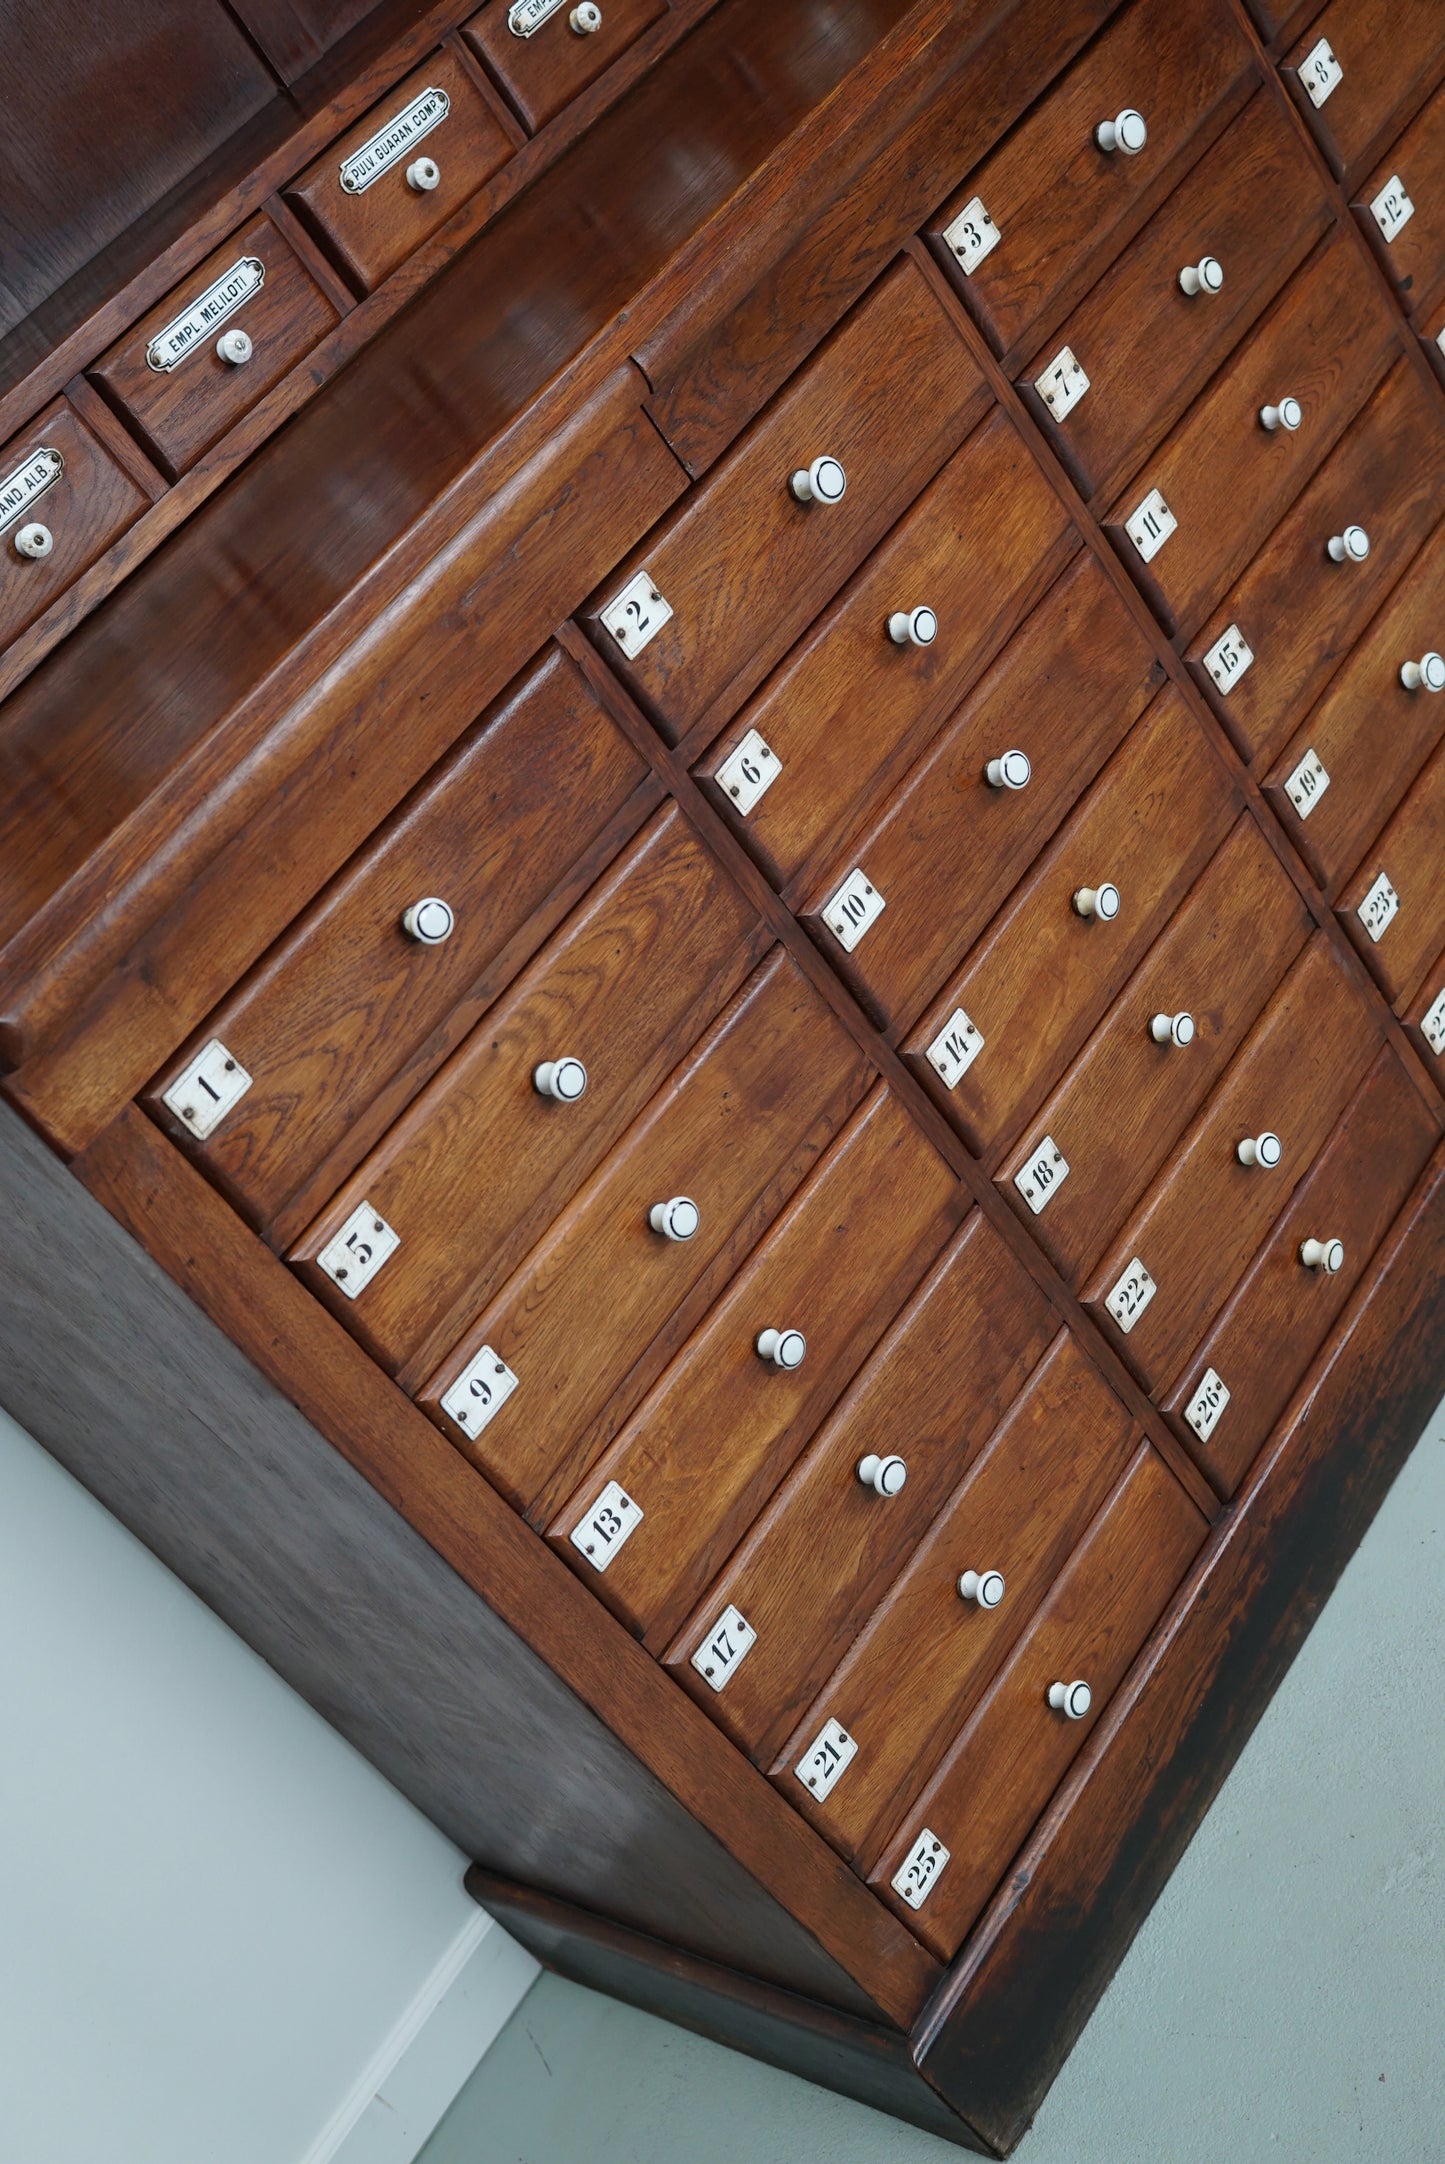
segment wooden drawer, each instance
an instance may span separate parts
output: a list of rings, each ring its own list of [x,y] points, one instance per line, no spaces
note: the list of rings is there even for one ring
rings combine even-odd
[[[1111,1250],[1081,1297],[1152,1395],[1165,1393],[1318,1152],[1374,1056],[1384,1026],[1343,968],[1324,935],[1316,935],[1248,1039],[1173,1161]],[[1283,1156],[1273,1169],[1239,1162],[1237,1145],[1267,1132],[1279,1138]],[[1127,1330],[1114,1317],[1125,1302],[1120,1290],[1141,1261],[1152,1284],[1124,1308]]]
[[[258,216],[226,241],[87,372],[100,391],[133,426],[164,471],[174,480],[258,401],[339,321],[337,309],[268,217]]]
[[[1124,1677],[1205,1537],[1206,1522],[1150,1446],[1144,1445],[1065,1570],[1042,1609],[870,1875],[869,1882],[940,1958],[950,1959]],[[1092,1701],[1082,1718],[1068,1718],[1048,1704],[1052,1684],[1086,1681]],[[894,1889],[899,1878],[921,1902],[916,1909]]]
[[[854,818],[903,767],[1000,648],[1078,543],[1061,503],[1007,415],[997,410],[972,435],[695,770],[707,796],[723,810],[772,881],[788,892],[810,872],[838,826]],[[726,764],[754,731],[779,763],[749,812],[739,811],[741,782]],[[887,631],[890,617],[923,606],[932,610],[939,631],[931,645],[896,644]]]
[[[1398,291],[1402,303],[1418,321],[1426,320],[1445,287],[1445,89],[1438,90],[1359,187],[1351,206],[1385,272]]]
[[[1233,1494],[1285,1408],[1440,1138],[1438,1124],[1392,1048],[1387,1045],[1166,1404],[1170,1423],[1223,1497]],[[1343,1265],[1333,1274],[1304,1265],[1299,1248],[1309,1237],[1342,1243]]]
[[[657,817],[490,1012],[292,1250],[292,1263],[380,1362],[409,1386],[427,1374],[733,994],[767,939],[753,914],[672,808]],[[354,1300],[317,1262],[339,1229],[364,1202],[398,1232],[400,1249]],[[586,1076],[584,1093],[568,1102],[541,1093],[533,1078],[543,1061],[580,1060]]]
[[[603,73],[642,32],[667,13],[667,0],[606,0],[586,14],[569,0],[552,0],[546,12],[536,4],[523,19],[536,27],[513,31],[511,21],[521,12],[507,0],[493,0],[463,27],[463,35],[493,73],[529,130],[535,132]],[[594,14],[597,28],[588,27]]]
[[[546,1523],[626,1418],[741,1258],[789,1197],[863,1094],[871,1077],[864,1057],[788,958],[777,950],[752,978],[421,1392],[421,1401],[443,1429],[534,1522]],[[482,1431],[454,1419],[444,1402],[456,1380],[465,1380],[479,1356],[489,1376],[499,1360],[517,1377],[516,1388]],[[681,1195],[693,1200],[699,1217],[693,1238],[666,1238],[649,1223],[653,1206]]]
[[[1262,90],[1190,172],[1117,263],[1037,353],[1019,388],[1085,496],[1110,496],[1151,451],[1307,252],[1329,218],[1323,187],[1285,112]],[[1066,347],[1088,379],[1088,390],[1057,423],[1039,381]],[[1222,265],[1225,279],[1219,293],[1186,296],[1178,273],[1209,255]]]
[[[979,370],[917,265],[905,258],[883,277],[705,480],[632,556],[584,615],[585,626],[673,743],[694,728],[709,737],[752,690],[935,473],[992,401]],[[835,502],[797,500],[790,478],[826,456],[843,467],[847,491]]]
[[[550,1541],[651,1649],[660,1653],[794,1462],[813,1431],[953,1229],[968,1200],[953,1173],[882,1085],[814,1171],[769,1235],[550,1528]],[[643,1510],[643,1519],[600,1577],[585,1563],[571,1537],[611,1481],[619,1484]],[[766,1331],[802,1333],[807,1353],[790,1371],[759,1355],[758,1340]]]
[[[1187,656],[1192,672],[1246,761],[1267,761],[1280,750],[1297,718],[1320,693],[1430,530],[1439,512],[1445,469],[1445,440],[1433,401],[1413,368],[1405,360],[1397,364],[1234,588],[1191,643]],[[1233,629],[1253,656],[1247,668],[1218,683],[1204,658]],[[1354,524],[1364,529],[1370,546],[1364,561],[1331,560],[1328,542]]]
[[[993,1229],[976,1211],[883,1340],[826,1424],[680,1632],[665,1661],[673,1675],[759,1764],[768,1765],[1042,1355],[1059,1326],[1053,1310]],[[691,1660],[728,1606],[737,1607],[755,1632],[751,1652],[719,1692],[706,1683]],[[899,1494],[883,1500],[856,1477],[858,1461],[868,1453],[904,1456],[908,1479]]]
[[[1095,559],[1085,556],[1059,581],[881,814],[827,869],[799,911],[817,943],[876,1020],[889,1029],[907,1027],[971,944],[1156,692],[1164,673]],[[887,905],[849,950],[838,934],[834,896],[859,867]],[[1030,764],[1026,787],[990,786],[989,763],[1020,749]]]
[[[1178,172],[1208,144],[1257,78],[1249,45],[1221,0],[1138,0],[1122,10],[929,224],[928,237],[994,347],[1008,362],[1020,344],[1053,323],[1117,255]],[[1094,140],[1097,124],[1131,106],[1144,114],[1148,142],[1138,154],[1105,153]],[[976,203],[988,217],[985,224],[968,215]],[[966,219],[979,237],[955,226]]]
[[[1445,646],[1445,530],[1443,526],[1417,559],[1265,779],[1264,791],[1288,833],[1328,893],[1357,865],[1445,731],[1445,697],[1423,688],[1409,692],[1400,680],[1401,665]],[[1325,786],[1309,761],[1311,753],[1329,779]]]
[[[1436,0],[1332,0],[1311,22],[1281,63],[1281,71],[1336,176],[1348,179],[1379,144],[1392,138],[1404,113],[1417,102],[1445,66],[1445,17]]]
[[[1120,1479],[1138,1435],[1128,1414],[1071,1338],[1062,1335],[911,1557],[903,1573],[797,1728],[771,1771],[784,1794],[858,1867],[866,1872],[1022,1632],[1085,1530]],[[812,1747],[830,1720],[843,1730],[857,1753],[820,1801],[808,1788],[819,1785]],[[960,1594],[959,1580],[968,1571],[1002,1575],[1003,1597],[991,1608]]]
[[[58,399],[0,451],[0,647],[9,642],[37,618],[147,507],[147,497],[83,424],[67,401]],[[24,551],[16,544],[22,534],[27,538]]]
[[[1445,953],[1442,953],[1427,971],[1420,991],[1403,1016],[1405,1026],[1429,1071],[1439,1084],[1445,1081]]]
[[[977,948],[904,1044],[904,1057],[975,1151],[986,1152],[1010,1138],[1081,1045],[1237,817],[1238,800],[1214,753],[1177,691],[1170,687],[1153,703]],[[1117,888],[1122,904],[1113,922],[1079,915],[1073,897],[1108,883]]]
[[[1171,633],[1189,637],[1271,532],[1400,351],[1393,312],[1347,233],[1337,230],[1303,268],[1106,517],[1105,526],[1122,559]],[[1130,534],[1130,523],[1152,490],[1162,495],[1178,526],[1147,562]],[[1295,400],[1304,415],[1297,429],[1264,427],[1262,416],[1288,398]]]
[[[1445,859],[1445,747],[1436,753],[1338,898],[1336,913],[1398,1013],[1409,1007],[1429,966],[1445,944],[1445,882],[1440,875]]]
[[[613,822],[641,820],[644,764],[605,715],[574,665],[554,648],[476,727],[331,884],[142,1096],[144,1107],[200,1163],[251,1223],[284,1244],[296,1234],[577,897],[615,845]],[[197,1054],[216,1040],[251,1079],[243,1097],[202,1136],[164,1101]],[[427,944],[408,936],[401,921],[409,907],[429,896],[445,902],[454,924],[442,944]]]
[[[443,48],[393,90],[284,190],[285,198],[324,243],[361,293],[373,289],[456,210],[512,155],[512,142],[458,55]]]
[[[1313,929],[1309,911],[1252,816],[1245,815],[1159,938],[1093,1037],[995,1177],[999,1188],[1070,1284],[1090,1268],[1147,1188]],[[1150,1029],[1156,1017],[1183,1015],[1193,1023],[1191,1043],[1155,1042]],[[1053,1177],[1045,1188],[1030,1169],[1041,1155]]]

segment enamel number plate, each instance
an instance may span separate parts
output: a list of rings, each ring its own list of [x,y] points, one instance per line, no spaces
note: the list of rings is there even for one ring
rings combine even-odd
[[[1147,564],[1154,558],[1177,528],[1177,521],[1158,488],[1147,495],[1127,522],[1126,531],[1143,562]]]
[[[1330,783],[1330,777],[1316,751],[1311,747],[1287,778],[1284,785],[1287,796],[1301,819],[1307,819]]]
[[[1154,1297],[1157,1287],[1142,1260],[1136,1257],[1131,1261],[1106,1297],[1105,1307],[1123,1333],[1129,1333]]]
[[[1422,1019],[1422,1031],[1432,1050],[1438,1055],[1445,1054],[1445,990],[1443,988]]]
[[[714,1691],[720,1691],[756,1642],[756,1633],[736,1607],[729,1604],[691,1658],[691,1664]]]
[[[1377,943],[1397,915],[1399,904],[1398,896],[1386,874],[1382,871],[1359,905],[1357,913],[1372,942]]]
[[[1014,1185],[1035,1217],[1042,1212],[1068,1175],[1070,1167],[1051,1136],[1046,1135],[1025,1164],[1014,1177]]]
[[[219,1039],[212,1039],[203,1047],[162,1097],[166,1106],[184,1125],[188,1133],[201,1140],[208,1138],[252,1084],[252,1078]]]
[[[604,1572],[645,1516],[641,1506],[628,1496],[617,1482],[608,1483],[589,1511],[569,1536],[572,1544],[597,1571]]]
[[[885,898],[874,888],[861,867],[856,867],[848,876],[823,909],[823,921],[838,940],[845,952],[852,952],[886,907]]]
[[[1059,423],[1076,407],[1090,387],[1090,381],[1070,347],[1065,346],[1035,379],[1034,388],[1046,404],[1051,419]]]
[[[1392,176],[1370,205],[1371,212],[1387,243],[1391,244],[1413,215],[1414,206],[1398,174]]]
[[[1218,689],[1226,694],[1251,665],[1255,657],[1237,624],[1231,624],[1203,657],[1204,666]]]
[[[601,620],[626,659],[631,659],[641,652],[672,617],[673,611],[645,570],[637,573],[602,613]]]
[[[829,1795],[857,1753],[858,1744],[835,1719],[830,1718],[794,1768],[796,1776],[817,1800],[821,1801]]]
[[[442,1410],[468,1435],[477,1435],[488,1425],[518,1386],[518,1378],[489,1345],[483,1345],[441,1399]]]
[[[375,1277],[399,1246],[401,1236],[364,1200],[317,1256],[317,1266],[335,1282],[348,1298],[355,1299]]]
[[[893,1889],[910,1908],[919,1910],[932,1890],[949,1859],[951,1853],[926,1826],[918,1836],[891,1882]]]
[[[716,785],[723,790],[740,816],[747,817],[783,770],[782,762],[756,729],[751,729],[717,769],[714,778]]]
[[[974,196],[944,230],[943,239],[966,276],[970,276],[999,243],[1001,233],[980,197]]]
[[[1343,78],[1343,71],[1328,40],[1321,38],[1304,58],[1298,71],[1299,79],[1315,108],[1320,109]]]
[[[1230,1400],[1230,1392],[1213,1367],[1207,1369],[1197,1389],[1184,1408],[1184,1419],[1202,1442],[1208,1440]]]

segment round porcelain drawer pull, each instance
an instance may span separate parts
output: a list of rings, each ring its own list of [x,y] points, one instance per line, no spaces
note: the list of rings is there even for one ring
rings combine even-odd
[[[571,29],[578,35],[591,35],[601,30],[603,21],[602,9],[591,0],[582,0],[582,4],[575,6],[571,11],[568,18]]]
[[[1222,290],[1224,275],[1222,266],[1216,258],[1206,254],[1196,265],[1187,265],[1179,271],[1178,283],[1187,296],[1214,296]]]
[[[1405,688],[1412,692],[1423,689],[1436,694],[1445,688],[1445,657],[1434,651],[1425,654],[1419,661],[1407,661],[1400,667],[1400,679]]]
[[[1280,1138],[1272,1132],[1266,1131],[1258,1136],[1240,1140],[1236,1149],[1237,1160],[1243,1165],[1268,1170],[1277,1168],[1282,1159],[1282,1144]]]
[[[438,187],[441,176],[438,164],[428,156],[420,156],[408,165],[405,176],[407,184],[415,193],[430,193]]]
[[[1281,430],[1292,434],[1300,428],[1303,417],[1303,411],[1299,401],[1291,396],[1287,396],[1275,404],[1267,404],[1260,409],[1259,420],[1266,431],[1273,432]]]
[[[652,1206],[649,1212],[649,1223],[654,1232],[673,1242],[685,1242],[694,1236],[700,1224],[700,1213],[694,1201],[687,1196],[678,1196]]]
[[[1089,1713],[1092,1703],[1092,1693],[1089,1684],[1081,1679],[1068,1683],[1056,1681],[1049,1686],[1047,1697],[1049,1706],[1071,1720],[1082,1719]]]
[[[1031,763],[1025,753],[1018,749],[1012,749],[1000,756],[990,760],[985,769],[985,779],[992,788],[1014,791],[1025,789],[1031,778]]]
[[[932,609],[925,606],[890,614],[887,626],[889,638],[897,645],[923,648],[931,645],[937,637],[938,621],[936,614]]]
[[[881,1497],[890,1498],[901,1492],[906,1480],[906,1466],[901,1458],[893,1455],[885,1456],[870,1453],[860,1460],[857,1467],[857,1476],[863,1484],[870,1487]]]
[[[429,946],[439,945],[449,938],[454,928],[455,920],[453,911],[444,900],[434,896],[424,898],[410,906],[403,914],[401,924],[406,935],[421,944]]]
[[[1336,1274],[1343,1267],[1345,1258],[1343,1244],[1337,1239],[1306,1238],[1301,1244],[1299,1251],[1300,1260],[1305,1267],[1331,1275]]]
[[[583,1063],[574,1057],[568,1056],[541,1063],[534,1069],[533,1083],[538,1092],[562,1103],[574,1103],[585,1094],[588,1084],[587,1072]]]
[[[1358,525],[1352,524],[1345,528],[1342,534],[1331,537],[1327,545],[1328,556],[1336,563],[1352,562],[1357,563],[1362,562],[1369,556],[1370,544],[1367,531]]]
[[[1106,153],[1120,152],[1129,156],[1136,155],[1143,150],[1147,141],[1147,126],[1143,115],[1134,108],[1125,108],[1113,118],[1104,120],[1095,127],[1094,136],[1097,146]]]
[[[233,327],[218,338],[215,350],[221,361],[233,366],[243,366],[253,357],[253,341],[244,329]]]
[[[1117,917],[1120,907],[1119,889],[1107,882],[1096,888],[1082,887],[1073,895],[1073,908],[1083,918],[1109,922]]]
[[[780,1330],[769,1328],[761,1332],[754,1343],[758,1355],[781,1370],[794,1371],[802,1365],[806,1352],[806,1339],[802,1333],[794,1329]]]
[[[845,494],[847,481],[843,466],[835,457],[825,455],[814,459],[808,468],[794,471],[790,484],[792,492],[800,502],[828,505],[840,501]]]
[[[1161,1011],[1152,1017],[1149,1027],[1149,1034],[1155,1043],[1183,1048],[1192,1043],[1195,1035],[1195,1026],[1193,1016],[1185,1010],[1173,1015]]]
[[[49,528],[38,522],[31,522],[20,527],[14,537],[14,547],[17,554],[31,560],[42,560],[51,554],[53,547],[53,537]]]
[[[1006,1587],[1004,1577],[996,1570],[983,1571],[967,1570],[957,1580],[957,1590],[962,1598],[976,1602],[980,1609],[989,1610],[997,1608],[1003,1600]]]

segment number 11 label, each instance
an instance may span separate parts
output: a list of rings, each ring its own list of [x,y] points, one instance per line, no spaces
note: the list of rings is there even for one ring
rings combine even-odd
[[[1149,493],[1126,523],[1126,531],[1144,564],[1150,563],[1177,529],[1177,520],[1157,487]]]

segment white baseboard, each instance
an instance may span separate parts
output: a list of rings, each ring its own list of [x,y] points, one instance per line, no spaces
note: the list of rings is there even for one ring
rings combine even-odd
[[[479,1908],[434,1968],[303,2157],[300,2164],[411,2164],[464,2084],[539,1973],[538,1963]]]

